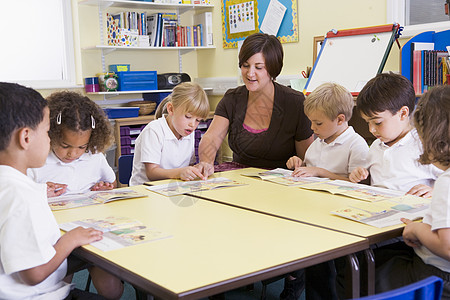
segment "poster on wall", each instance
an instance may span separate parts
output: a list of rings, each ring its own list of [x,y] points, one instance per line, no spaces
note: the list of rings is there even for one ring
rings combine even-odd
[[[238,42],[243,40],[248,36],[257,32],[263,32],[276,35],[282,43],[293,42],[298,42],[298,25],[297,0],[255,0],[251,1],[245,0],[222,0],[222,20],[223,48],[238,48]]]

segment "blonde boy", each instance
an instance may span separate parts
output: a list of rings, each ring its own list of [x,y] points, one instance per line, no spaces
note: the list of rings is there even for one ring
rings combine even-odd
[[[324,83],[315,89],[306,99],[304,103],[304,109],[305,113],[311,122],[311,128],[317,137],[306,152],[304,163],[299,157],[295,156],[291,157],[287,163],[287,167],[294,170],[293,175],[298,176],[313,176],[334,179],[349,180],[348,177],[354,168],[364,163],[369,148],[365,140],[358,134],[354,130],[348,123],[349,119],[351,118],[354,105],[354,101],[350,92],[340,85],[335,83]]]

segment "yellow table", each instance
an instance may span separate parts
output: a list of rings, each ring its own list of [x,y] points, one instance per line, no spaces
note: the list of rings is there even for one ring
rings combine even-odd
[[[236,170],[216,173],[209,178],[222,177],[231,179],[247,185],[235,187],[189,193],[194,196],[266,214],[315,225],[367,238],[371,244],[386,240],[391,238],[400,236],[404,226],[399,225],[382,228],[378,228],[330,214],[330,212],[334,210],[346,207],[362,200],[332,194],[327,192],[307,190],[292,186],[286,186],[259,179],[240,175],[256,172],[265,171],[254,167]],[[151,182],[151,184],[159,184],[166,183],[169,181],[166,180],[157,182]]]
[[[366,249],[369,245],[366,239],[318,227],[273,217],[188,196],[165,197],[146,190],[143,186],[133,187],[139,191],[148,193],[148,197],[121,201],[53,212],[59,224],[87,218],[100,218],[110,216],[126,216],[139,220],[145,224],[173,235],[173,237],[106,252],[101,251],[89,245],[77,249],[76,254],[127,281],[146,292],[163,299],[195,299],[208,296],[286,273],[335,258]],[[354,286],[353,297],[359,296],[359,273],[355,270],[353,280]]]
[[[401,236],[403,225],[399,225],[382,228],[378,228],[333,215],[329,212],[346,207],[361,200],[351,198],[320,191],[312,191],[292,186],[285,186],[260,179],[240,175],[251,173],[265,171],[257,168],[246,168],[236,170],[216,173],[210,177],[225,177],[248,185],[236,187],[190,193],[190,195],[248,210],[322,227],[366,238],[372,244]],[[375,267],[373,253],[370,249],[364,252],[368,267],[367,278],[369,295],[374,293],[374,285]],[[168,180],[156,182],[150,184],[168,183]]]

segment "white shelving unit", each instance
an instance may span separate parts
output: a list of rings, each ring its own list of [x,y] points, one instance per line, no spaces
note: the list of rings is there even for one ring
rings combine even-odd
[[[106,25],[103,20],[104,11],[111,7],[115,7],[129,9],[158,10],[167,11],[176,11],[178,18],[178,23],[180,22],[179,15],[188,11],[214,8],[214,5],[206,4],[183,4],[159,3],[140,1],[114,0],[80,0],[77,4],[82,5],[97,6],[99,9],[99,24],[100,32],[99,32],[101,44],[84,48],[81,50],[85,51],[100,50],[101,54],[102,72],[106,72],[105,56],[115,51],[132,51],[136,50],[153,51],[178,51],[178,68],[179,73],[183,73],[182,62],[182,55],[192,51],[211,49],[215,49],[215,46],[185,47],[139,47],[117,46],[112,46],[106,45],[103,31]],[[172,90],[148,90],[144,91],[127,91],[107,92],[87,93],[93,95],[104,95],[105,101],[107,97],[114,97],[123,94],[138,94],[147,93],[170,92]]]

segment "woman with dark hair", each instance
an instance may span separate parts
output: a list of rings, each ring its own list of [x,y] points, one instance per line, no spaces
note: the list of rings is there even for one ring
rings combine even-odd
[[[286,162],[291,156],[296,155],[303,159],[306,151],[313,140],[313,133],[310,127],[310,122],[304,113],[303,108],[304,94],[275,82],[276,77],[280,74],[283,64],[283,49],[281,43],[275,36],[261,33],[255,33],[245,39],[239,54],[239,65],[245,85],[228,90],[216,108],[213,120],[208,130],[202,138],[199,148],[200,162],[198,166],[206,177],[214,172],[213,162],[216,154],[226,135],[229,134],[229,145],[233,153],[233,161],[248,166],[266,168],[286,167]]]
[[[245,39],[239,54],[239,65],[244,85],[227,91],[215,110],[215,115],[209,128],[201,140],[199,148],[199,155],[200,161],[198,165],[203,175],[208,176],[214,172],[214,158],[227,133],[230,148],[233,152],[233,161],[243,165],[265,168],[285,168],[287,160],[292,156],[299,156],[303,161],[306,150],[313,141],[313,133],[310,127],[311,123],[304,113],[303,107],[304,95],[299,92],[275,82],[276,77],[280,74],[283,64],[283,49],[281,43],[275,36],[261,33],[255,33]],[[304,288],[304,281],[303,270],[292,273],[286,277],[284,290],[279,298],[293,300],[299,297]]]

